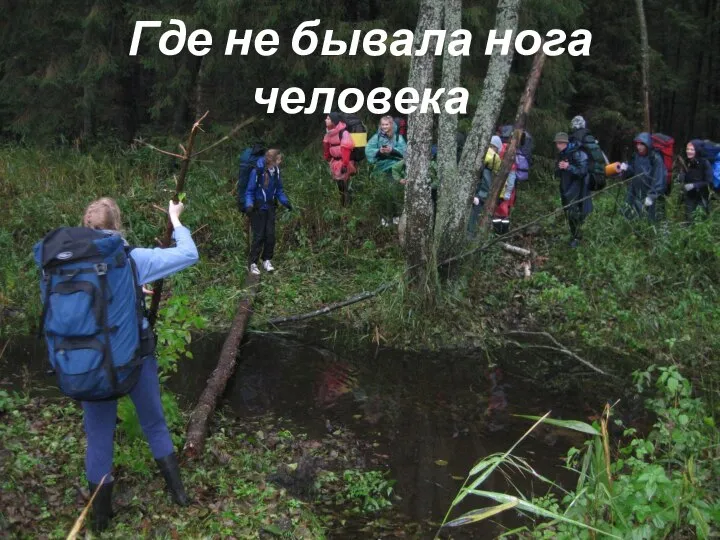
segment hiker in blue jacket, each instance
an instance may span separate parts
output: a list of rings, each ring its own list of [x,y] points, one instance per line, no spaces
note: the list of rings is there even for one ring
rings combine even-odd
[[[707,216],[710,210],[709,204],[710,188],[713,182],[712,167],[709,161],[701,156],[701,151],[703,144],[701,140],[695,139],[687,143],[686,148],[687,166],[687,170],[680,175],[680,182],[683,186],[682,198],[685,208],[685,216],[686,222],[691,223],[694,219],[694,215],[697,208],[701,207]]]
[[[177,505],[186,506],[190,503],[182,483],[177,459],[162,408],[157,363],[154,353],[144,357],[139,380],[129,394],[135,407],[140,424],[151,451],[164,478],[173,500]],[[114,436],[117,414],[117,400],[83,402],[84,426],[87,438],[86,465],[86,474],[91,492],[96,490],[102,479],[106,477],[93,502],[93,528],[99,532],[107,527],[112,516],[112,492],[114,481],[112,475]],[[182,225],[179,218],[184,208],[182,203],[174,204],[171,200],[168,212],[174,230],[172,235],[177,247],[166,248],[135,248],[130,251],[130,257],[135,261],[138,283],[148,283],[164,278],[196,263],[199,259],[198,252],[188,229]],[[83,221],[85,227],[101,230],[109,235],[122,235],[122,226],[120,210],[113,199],[104,198],[90,204],[86,209]],[[149,323],[144,317],[143,325],[147,330]]]
[[[580,147],[577,142],[570,142],[568,134],[561,132],[556,134],[554,140],[558,153],[556,163],[555,176],[560,179],[560,190],[561,200],[568,221],[571,237],[569,246],[573,248],[577,247],[581,238],[581,226],[585,219],[592,211],[593,207],[590,195],[588,171],[588,156]]]
[[[627,207],[625,213],[627,217],[639,217],[645,214],[652,223],[657,220],[657,206],[662,203],[667,188],[666,181],[666,169],[661,153],[653,149],[651,135],[646,132],[642,132],[633,140],[636,150],[629,163],[624,163],[620,166],[625,179],[632,178],[628,187],[626,202]]]
[[[253,238],[249,256],[249,271],[255,275],[259,275],[260,271],[257,264],[262,253],[262,265],[265,271],[270,272],[275,271],[270,259],[274,256],[275,240],[275,215],[276,199],[289,210],[293,209],[284,191],[280,171],[283,156],[278,149],[271,149],[266,152],[265,157],[258,160],[256,168],[251,171],[245,196],[247,212],[250,217]]]

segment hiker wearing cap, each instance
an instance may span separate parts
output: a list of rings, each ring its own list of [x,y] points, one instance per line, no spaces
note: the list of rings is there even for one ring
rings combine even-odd
[[[475,235],[480,215],[491,188],[493,177],[499,172],[502,162],[500,152],[503,147],[502,139],[499,136],[495,135],[491,137],[490,144],[483,160],[483,168],[480,175],[480,179],[474,196],[472,200],[471,216],[468,225],[468,236],[472,239]]]
[[[326,133],[323,139],[323,157],[329,164],[332,177],[339,188],[341,204],[344,207],[349,205],[349,189],[350,177],[357,172],[357,164],[350,157],[355,146],[351,135],[345,123],[337,112],[332,112],[325,117]]]
[[[385,116],[381,118],[378,130],[368,142],[365,148],[366,157],[369,163],[374,166],[374,171],[390,175],[392,167],[399,161],[404,159],[406,148],[406,142],[403,136],[399,134],[399,127],[392,116]]]
[[[680,175],[680,182],[683,186],[682,197],[685,208],[685,218],[688,223],[693,222],[696,209],[700,207],[704,210],[706,215],[709,214],[709,205],[710,187],[712,184],[712,168],[708,160],[702,157],[701,152],[703,142],[697,139],[694,139],[687,143],[686,148],[687,166],[687,170]]]
[[[653,148],[651,136],[648,132],[642,132],[633,141],[636,149],[631,158],[630,162],[620,164],[619,169],[625,179],[631,179],[627,191],[625,215],[630,218],[646,215],[649,221],[653,222],[657,220],[657,204],[662,204],[666,190],[666,170],[662,155]]]
[[[576,247],[581,237],[581,226],[585,219],[592,211],[592,201],[589,196],[590,192],[588,178],[588,157],[576,141],[571,142],[567,133],[561,131],[555,135],[554,142],[558,152],[556,163],[555,176],[560,179],[560,194],[571,234],[570,247]]]

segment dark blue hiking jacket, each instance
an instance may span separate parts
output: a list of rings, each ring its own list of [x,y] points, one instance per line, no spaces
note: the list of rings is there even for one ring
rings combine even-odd
[[[266,210],[273,204],[276,198],[283,206],[290,207],[290,202],[284,192],[279,167],[275,167],[272,173],[268,172],[268,186],[264,187],[265,158],[260,158],[257,162],[257,166],[251,171],[245,195],[246,203],[246,207],[250,207],[254,205],[256,210]]]

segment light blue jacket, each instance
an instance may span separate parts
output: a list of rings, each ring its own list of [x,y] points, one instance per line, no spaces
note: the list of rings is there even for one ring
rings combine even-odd
[[[176,247],[168,248],[135,248],[129,253],[136,263],[138,283],[143,284],[161,279],[176,273],[198,262],[199,258],[198,252],[189,230],[184,226],[179,226],[173,232],[172,238],[176,241]]]

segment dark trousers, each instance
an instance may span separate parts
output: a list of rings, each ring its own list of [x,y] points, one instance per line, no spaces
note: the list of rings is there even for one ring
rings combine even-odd
[[[707,216],[709,213],[709,197],[705,194],[689,192],[685,194],[683,198],[684,199],[685,213],[685,218],[687,222],[692,222],[694,219],[694,214],[697,208],[700,207],[704,210]]]
[[[251,213],[250,217],[252,233],[252,242],[249,259],[250,264],[257,263],[262,252],[262,260],[271,260],[274,254],[275,242],[275,214],[276,210],[274,206],[270,206],[267,210],[257,210]]]
[[[349,189],[350,179],[346,180],[335,180],[340,194],[341,207],[346,207],[350,205],[351,199]]]
[[[145,359],[138,382],[129,395],[135,407],[141,427],[155,459],[161,459],[173,453],[174,449],[163,412],[156,359],[152,356]],[[89,482],[98,484],[104,476],[112,472],[114,437],[117,414],[117,400],[92,402],[81,402],[84,413],[84,426],[87,438],[86,465],[86,475]],[[106,481],[110,481],[109,476]]]

